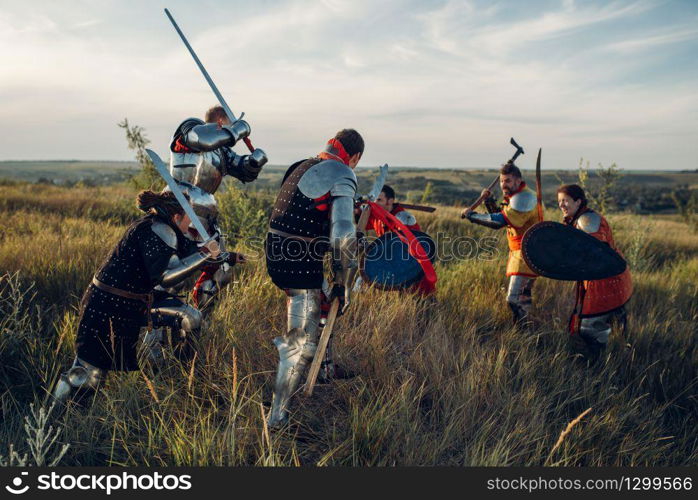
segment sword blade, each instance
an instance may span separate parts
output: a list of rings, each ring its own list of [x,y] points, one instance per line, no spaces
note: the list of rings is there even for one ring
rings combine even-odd
[[[204,227],[199,218],[196,214],[193,208],[184,196],[179,186],[169,172],[167,166],[155,152],[147,148],[146,151],[158,172],[165,181],[177,200],[191,220],[194,227],[199,233],[205,241],[210,239],[210,236]]]
[[[389,165],[385,164],[379,168],[379,173],[374,183],[372,188],[367,197],[370,201],[375,201],[380,194],[387,178],[388,171]]]
[[[231,123],[237,121],[237,119],[216,86],[205,68],[171,14],[168,9],[164,9],[167,16],[194,60],[216,97],[228,116]]]

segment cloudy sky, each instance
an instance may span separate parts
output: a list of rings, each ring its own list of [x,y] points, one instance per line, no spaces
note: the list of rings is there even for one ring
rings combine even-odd
[[[446,167],[493,167],[510,155],[509,137],[514,136],[527,151],[520,164],[531,168],[537,147],[543,147],[545,168],[576,168],[581,156],[593,164],[615,162],[623,169],[698,168],[698,1],[623,0],[602,2],[562,0],[510,1],[354,0],[202,1],[0,1],[0,159],[132,159],[117,123],[125,117],[146,129],[154,149],[165,155],[173,129],[184,117],[199,116],[216,101],[163,12],[168,6],[236,114],[245,110],[255,144],[266,150],[273,164],[286,164],[315,153],[338,128],[356,127],[368,146],[362,163]]]

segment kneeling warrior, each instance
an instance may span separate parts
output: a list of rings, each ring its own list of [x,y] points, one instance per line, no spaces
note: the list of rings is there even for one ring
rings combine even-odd
[[[630,270],[626,267],[625,271],[618,275],[603,279],[577,282],[575,308],[570,319],[569,328],[571,336],[579,335],[594,352],[606,347],[613,326],[617,325],[622,333],[625,329],[626,323],[625,305],[632,295],[632,284]],[[557,191],[558,203],[564,217],[564,223],[583,231],[606,243],[619,254],[609,224],[603,216],[587,207],[587,200],[584,191],[579,185],[562,185]]]
[[[505,199],[499,208],[488,189],[483,190],[481,197],[485,199],[488,214],[478,214],[467,208],[463,216],[473,223],[482,225],[494,229],[506,228],[509,252],[506,275],[509,279],[507,302],[513,314],[514,323],[526,323],[529,316],[532,303],[532,289],[537,276],[529,267],[524,260],[521,253],[521,243],[523,236],[527,229],[543,219],[539,208],[537,196],[526,184],[518,167],[511,161],[500,168],[499,183]]]
[[[390,186],[385,184],[375,202],[382,207],[388,212],[393,215],[409,229],[415,231],[422,231],[414,216],[396,201],[396,195],[394,189]],[[382,221],[372,214],[369,218],[367,225],[367,229],[372,229],[378,238],[390,230]]]
[[[336,297],[344,302],[343,309],[349,305],[349,295],[357,270],[357,237],[353,214],[357,180],[353,170],[358,163],[364,150],[364,142],[359,133],[352,129],[343,129],[328,141],[326,149],[316,157],[294,163],[288,170],[273,208],[265,247],[267,270],[274,284],[283,290],[288,298],[288,324],[286,336],[274,338],[280,357],[268,425],[275,427],[283,425],[288,421],[288,405],[316,351],[323,305]],[[323,257],[328,250],[332,251],[332,285],[323,289]],[[325,357],[326,368],[334,365]]]
[[[411,231],[422,231],[414,215],[403,207],[400,203],[396,202],[396,194],[393,188],[389,185],[385,184],[375,202],[389,213],[395,216],[397,220],[403,224]],[[375,233],[377,238],[392,230],[372,212],[367,223],[367,229],[372,229]],[[431,283],[425,276],[420,282],[410,288],[411,291],[415,291],[424,296],[428,296],[434,294],[436,290],[435,283]]]
[[[134,371],[138,369],[136,356],[139,332],[142,326],[171,327],[175,352],[184,357],[191,356],[191,340],[198,332],[202,319],[198,310],[163,292],[153,292],[157,285],[168,288],[177,284],[205,265],[209,259],[215,259],[220,253],[218,242],[212,238],[199,250],[197,245],[183,236],[191,221],[170,191],[159,194],[144,190],[138,195],[137,206],[148,214],[133,223],[94,276],[82,299],[76,344],[77,355],[71,369],[63,373],[54,391],[54,397],[64,403],[77,388],[83,393],[95,391],[108,370]]]
[[[260,149],[256,149],[249,155],[238,155],[231,149],[239,140],[247,138],[250,133],[250,125],[242,119],[231,122],[222,106],[214,106],[206,112],[205,121],[195,118],[190,118],[181,123],[175,132],[170,145],[171,154],[170,171],[172,177],[180,183],[183,191],[189,195],[192,206],[209,234],[220,233],[217,220],[218,208],[214,195],[226,174],[235,177],[245,183],[254,181],[267,161],[265,153]],[[194,303],[200,308],[205,309],[212,304],[213,297],[232,280],[232,264],[241,261],[241,256],[231,253],[231,261],[206,266],[194,287]],[[201,239],[192,226],[185,235],[197,241]],[[221,238],[221,251],[225,251],[223,240]]]

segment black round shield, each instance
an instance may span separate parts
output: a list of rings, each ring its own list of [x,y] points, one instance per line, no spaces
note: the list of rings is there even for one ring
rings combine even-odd
[[[374,284],[380,288],[387,289],[400,289],[408,287],[420,281],[424,275],[422,268],[417,259],[410,255],[407,244],[402,242],[394,232],[389,232],[370,243],[366,251],[364,265],[361,274],[366,281]],[[436,246],[433,240],[425,233],[418,231],[412,231],[416,238],[421,244],[430,260],[434,262],[436,251]]]
[[[525,234],[522,241],[522,254],[525,261],[534,272],[545,277],[558,280],[575,281],[603,279],[617,275],[623,272],[627,265],[624,259],[606,243],[574,227],[551,221],[545,221],[534,225]]]

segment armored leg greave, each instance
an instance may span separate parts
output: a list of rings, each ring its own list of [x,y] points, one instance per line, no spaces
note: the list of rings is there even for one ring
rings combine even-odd
[[[71,368],[62,374],[53,392],[53,396],[58,402],[63,403],[67,402],[71,397],[75,391],[89,392],[93,392],[97,390],[105,375],[105,371],[90,364],[76,357]]]
[[[608,344],[609,337],[614,326],[617,326],[620,331],[624,333],[627,322],[627,317],[624,308],[613,312],[593,317],[581,318],[579,329],[579,334],[587,343],[594,344],[600,347],[604,347]]]
[[[532,303],[532,288],[536,278],[532,278],[515,275],[510,277],[507,298],[507,302],[513,313],[513,318],[515,323],[523,323],[528,320]]]
[[[280,357],[273,397],[272,407],[268,422],[270,427],[280,427],[288,421],[288,406],[290,399],[300,383],[306,367],[312,362],[317,346],[318,332],[321,310],[321,289],[290,289],[286,291],[288,298],[288,327],[286,336],[274,338],[274,342],[279,352]]]

